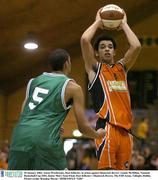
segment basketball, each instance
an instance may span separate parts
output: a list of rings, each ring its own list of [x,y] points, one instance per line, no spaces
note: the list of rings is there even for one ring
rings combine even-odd
[[[113,29],[119,27],[119,24],[120,26],[122,20],[124,17],[124,13],[123,9],[122,9],[118,6],[113,4],[109,4],[105,6],[104,6],[101,11],[100,14],[100,16],[104,26],[108,28]]]

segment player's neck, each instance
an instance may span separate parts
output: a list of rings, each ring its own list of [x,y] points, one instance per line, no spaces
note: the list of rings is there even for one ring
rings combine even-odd
[[[52,73],[59,74],[66,74],[62,71],[52,71]]]
[[[101,62],[109,65],[116,63],[114,61],[114,59],[108,60],[110,59],[106,60],[108,59],[105,59],[101,60]]]
[[[65,70],[61,71],[52,71],[52,73],[56,74],[60,74],[68,76],[69,73]]]

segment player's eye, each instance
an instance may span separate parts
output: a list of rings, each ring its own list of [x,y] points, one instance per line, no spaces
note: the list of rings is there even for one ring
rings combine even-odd
[[[114,47],[111,45],[107,46],[111,49]]]
[[[105,48],[105,45],[101,45],[100,48],[103,49]]]

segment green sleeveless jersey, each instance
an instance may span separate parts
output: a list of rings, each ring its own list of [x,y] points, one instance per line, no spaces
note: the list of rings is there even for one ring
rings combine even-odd
[[[28,84],[26,96],[27,97],[25,105],[19,121],[14,130],[10,149],[16,151],[27,151],[31,149],[39,152],[40,153],[45,153],[47,150],[48,158],[52,153],[52,156],[56,156],[60,155],[61,157],[64,156],[64,150],[63,152],[62,142],[60,138],[60,128],[71,106],[70,104],[67,108],[64,98],[65,89],[67,84],[71,79],[66,76],[62,74],[48,73],[44,73],[36,78],[31,80]]]

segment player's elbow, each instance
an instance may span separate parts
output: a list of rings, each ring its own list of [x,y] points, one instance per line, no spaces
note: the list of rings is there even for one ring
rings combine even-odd
[[[135,50],[140,51],[141,49],[141,44],[138,40],[134,45]]]
[[[141,44],[138,40],[138,43],[136,45],[136,49],[140,51],[141,49]]]
[[[87,126],[85,125],[78,125],[78,128],[81,133],[84,134],[86,133]]]
[[[89,40],[86,36],[86,35],[83,34],[81,37],[80,42],[81,44],[85,44],[89,42]]]
[[[85,130],[83,128],[79,128],[78,126],[79,131],[83,134],[85,134]]]
[[[142,44],[138,43],[135,48],[135,52],[136,50],[138,54],[140,53],[141,49],[141,45]]]
[[[141,50],[141,46],[140,42],[138,42],[134,44],[131,48],[132,51],[136,53],[139,53]]]
[[[88,134],[87,133],[87,132],[86,128],[79,128],[79,131],[84,135]]]

